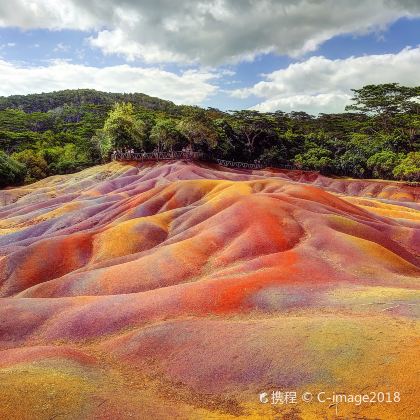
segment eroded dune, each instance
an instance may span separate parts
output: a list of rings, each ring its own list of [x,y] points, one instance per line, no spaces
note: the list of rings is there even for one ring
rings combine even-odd
[[[416,409],[418,325],[416,318],[420,254],[420,189],[398,183],[356,180],[336,180],[304,172],[269,170],[249,172],[182,162],[143,165],[112,163],[72,175],[52,177],[29,186],[0,192],[0,379],[5,386],[0,393],[0,418],[275,418],[333,418],[336,408],[318,402],[283,405],[261,404],[258,396],[261,391],[332,392],[398,391],[403,396],[398,404],[339,404],[340,416],[362,415],[366,418],[411,418]]]

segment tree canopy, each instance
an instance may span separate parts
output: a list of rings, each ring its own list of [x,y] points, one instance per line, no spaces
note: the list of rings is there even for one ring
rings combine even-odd
[[[218,158],[248,162],[259,161],[268,165],[292,165],[336,176],[371,177],[419,181],[420,125],[420,87],[408,87],[393,83],[378,85],[370,85],[353,90],[354,97],[346,112],[314,116],[300,111],[263,113],[251,110],[225,112],[214,108],[205,109],[195,106],[178,105],[142,94],[114,94],[85,89],[22,96],[0,97],[0,139],[1,163],[0,182],[2,186],[34,181],[50,175],[73,172],[108,160],[112,150],[128,148],[140,151],[178,150],[188,145],[195,150],[204,152]]]

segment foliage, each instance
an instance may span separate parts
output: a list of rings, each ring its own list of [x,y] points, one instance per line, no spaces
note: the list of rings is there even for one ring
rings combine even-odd
[[[56,146],[44,150],[43,156],[48,165],[48,172],[55,174],[64,174],[79,171],[90,165],[88,156],[75,145],[70,143],[63,146]]]
[[[180,149],[187,146],[223,159],[251,162],[259,161],[271,166],[292,164],[338,176],[373,177],[413,180],[418,178],[418,155],[420,148],[420,87],[407,87],[392,83],[380,85],[370,85],[354,90],[354,98],[346,113],[322,114],[316,117],[303,112],[282,112],[262,113],[250,110],[224,112],[214,108],[203,109],[196,106],[178,105],[142,94],[122,94],[99,92],[87,89],[70,90],[34,95],[0,97],[0,147],[3,171],[0,175],[0,184],[4,186],[22,183],[22,175],[27,183],[49,175],[69,173],[108,160],[112,150],[127,148],[143,151]]]
[[[305,153],[296,155],[294,162],[297,166],[306,169],[326,172],[332,167],[333,163],[331,156],[332,155],[330,151],[324,148],[320,147],[313,147],[308,149]]]
[[[13,159],[4,152],[0,150],[0,187],[4,187],[9,185],[22,183],[26,174],[26,166]]]
[[[233,125],[243,146],[242,150],[245,150],[245,155],[249,158],[261,153],[265,146],[268,146],[270,139],[275,137],[274,127],[272,123],[272,120],[268,115],[262,114],[256,111],[243,110],[241,111],[232,111],[232,115],[234,120]]]
[[[397,115],[406,113],[413,114],[418,114],[420,105],[416,100],[420,95],[420,87],[409,87],[401,86],[397,83],[388,83],[379,85],[369,85],[365,86],[360,89],[351,89],[354,93],[353,103],[345,108],[348,110],[356,110],[376,117],[379,124],[384,131],[389,132],[392,128],[391,119]]]
[[[158,152],[165,150],[172,150],[180,141],[180,133],[174,120],[169,119],[165,118],[162,118],[157,120],[155,124],[151,130],[149,138],[151,142],[156,148]]]
[[[411,181],[420,181],[420,152],[410,152],[395,168],[393,171],[393,174],[396,178]]]
[[[177,127],[179,131],[185,138],[189,144],[192,149],[196,145],[200,146],[205,149],[206,147],[211,149],[216,147],[218,139],[217,137],[217,133],[214,127],[211,126],[211,123],[204,118],[201,118],[197,116],[188,116],[190,117],[185,117],[179,122]]]
[[[121,149],[130,148],[141,149],[146,136],[146,127],[145,123],[137,118],[134,114],[134,109],[132,103],[116,103],[106,119],[103,129],[103,135],[101,138],[101,147],[102,155],[106,154],[115,149]]]
[[[39,112],[46,112],[67,106],[79,108],[86,104],[101,105],[110,108],[117,102],[129,102],[137,106],[155,110],[173,111],[176,107],[172,102],[153,97],[140,93],[125,94],[100,92],[93,89],[77,89],[75,90],[65,90],[48,93],[24,95],[17,95],[6,97],[0,97],[0,110],[11,109],[9,108],[18,109],[28,113]]]
[[[24,180],[27,183],[36,181],[46,177],[48,173],[48,165],[44,158],[41,154],[34,151],[30,149],[27,149],[20,152],[15,153],[11,155],[12,158],[26,167],[26,175]]]
[[[367,164],[368,168],[372,171],[373,176],[379,178],[392,178],[394,168],[398,165],[402,158],[403,154],[398,154],[392,151],[388,150],[384,150],[373,155],[367,160]]]
[[[355,110],[378,115],[383,114],[396,114],[404,112],[411,109],[411,107],[414,103],[410,101],[420,95],[420,87],[409,87],[401,86],[397,83],[386,83],[388,84],[374,85],[367,85],[359,89],[351,89],[354,93],[353,104],[346,107],[349,110]]]
[[[101,159],[101,160],[105,161],[109,156],[112,149],[111,137],[107,135],[103,129],[97,129],[94,135],[92,136],[91,141],[93,147],[97,152]]]

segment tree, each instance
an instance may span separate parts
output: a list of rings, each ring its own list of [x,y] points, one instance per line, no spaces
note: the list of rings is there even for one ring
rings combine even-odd
[[[237,149],[239,145],[237,139],[237,135],[235,131],[229,122],[228,118],[226,116],[213,120],[213,124],[217,133],[218,140],[217,145],[214,151],[216,157],[229,160],[234,160],[238,153]]]
[[[130,103],[116,103],[110,112],[103,128],[103,132],[99,139],[101,143],[101,147],[102,155],[105,155],[113,149],[133,148],[138,149],[142,148],[144,140],[146,139],[146,128],[144,122],[135,117],[133,105]]]
[[[367,160],[367,167],[371,170],[374,177],[381,178],[393,178],[393,171],[403,158],[403,154],[398,154],[392,151],[388,150],[384,150],[373,155]]]
[[[87,89],[63,91],[41,94],[0,97],[0,147],[8,156],[27,150],[48,162],[47,170],[38,165],[36,177],[42,174],[67,173],[108,159],[112,150],[126,147],[150,151],[154,148],[161,150],[179,149],[188,143],[196,149],[227,160],[246,161],[259,160],[271,165],[297,163],[321,170],[325,173],[358,177],[394,177],[394,169],[399,165],[398,176],[410,177],[407,171],[414,166],[412,160],[394,162],[395,155],[404,156],[420,150],[420,106],[419,87],[408,87],[391,83],[382,85],[370,85],[354,91],[354,103],[347,108],[355,111],[336,114],[321,114],[316,117],[304,112],[282,112],[264,113],[250,110],[226,112],[213,108],[204,109],[197,106],[180,106],[141,94],[120,94],[99,92]]]
[[[265,145],[264,140],[275,137],[275,133],[273,129],[272,119],[267,116],[256,111],[248,110],[242,110],[240,111],[232,111],[232,115],[234,119],[233,125],[243,142],[249,157],[255,156],[255,150],[258,142],[260,147],[260,154]]]
[[[383,150],[387,144],[388,137],[378,136],[372,136],[362,133],[350,133],[348,136],[348,140],[345,145],[345,149],[340,153],[337,166],[340,173],[351,176],[358,177],[369,176],[369,172],[367,162],[372,155]]]
[[[408,140],[398,142],[402,149],[407,150],[407,148],[414,152],[416,147],[419,148],[420,144],[420,109],[418,109],[416,113],[407,112],[402,115],[398,115],[398,120],[394,123],[397,129],[401,130],[404,135],[403,139],[405,138]],[[420,107],[417,103],[416,107]],[[394,131],[394,137],[396,134]]]
[[[12,158],[22,164],[26,167],[26,175],[24,180],[26,184],[32,182],[42,179],[46,177],[48,173],[48,165],[44,158],[40,153],[30,149],[26,149],[22,151],[12,154]]]
[[[160,118],[152,128],[150,134],[150,139],[152,144],[156,146],[158,152],[160,152],[164,149],[172,149],[175,144],[179,141],[180,134],[175,123],[173,119]]]
[[[395,167],[393,174],[396,178],[411,181],[420,181],[420,152],[411,152],[403,159],[402,159],[398,166]]]
[[[6,187],[6,186],[19,184],[23,182],[26,174],[26,167],[22,164],[12,158],[2,151],[0,151],[0,187]]]
[[[294,162],[296,166],[306,169],[314,170],[319,171],[325,171],[329,169],[333,166],[333,161],[331,157],[331,153],[329,150],[319,147],[313,147],[306,151],[305,153],[296,155]]]
[[[112,145],[110,136],[107,135],[103,129],[98,129],[92,137],[91,140],[93,147],[97,152],[99,154],[103,161],[106,161],[109,156],[110,152],[112,149]]]
[[[50,147],[44,150],[44,157],[48,165],[48,172],[56,174],[64,174],[78,171],[85,168],[89,163],[89,159],[85,152],[79,150],[75,144],[70,143],[63,146]]]
[[[416,113],[418,113],[418,105],[414,100],[420,98],[420,86],[416,87],[411,87],[401,86],[397,83],[386,83],[388,84],[371,85],[367,85],[359,89],[351,89],[354,93],[354,97],[352,98],[353,104],[346,106],[346,110],[355,110],[367,114],[375,115],[388,114],[393,114],[402,113],[408,110],[412,110],[414,106],[417,110]]]
[[[353,104],[346,106],[346,110],[353,110],[377,117],[383,130],[388,133],[390,129],[390,119],[394,116],[409,111],[419,114],[419,105],[417,101],[420,99],[420,87],[412,87],[400,86],[397,82],[377,85],[369,85],[365,86],[360,89],[351,89],[354,93],[354,97],[352,98]]]
[[[184,117],[178,124],[177,128],[187,140],[191,148],[195,145],[208,146],[206,147],[212,148],[216,147],[217,143],[217,134],[215,130],[211,127],[209,127],[208,122],[202,120],[194,117]]]

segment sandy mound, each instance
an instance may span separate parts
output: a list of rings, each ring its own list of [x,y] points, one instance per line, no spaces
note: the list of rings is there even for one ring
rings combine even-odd
[[[336,413],[326,404],[300,402],[294,407],[259,403],[258,394],[263,390],[316,391],[359,393],[369,391],[398,391],[405,396],[399,404],[340,405],[339,415],[362,414],[368,418],[409,418],[416,402],[415,345],[416,336],[415,307],[419,277],[420,233],[419,189],[398,183],[357,180],[336,180],[301,172],[271,170],[245,171],[177,162],[143,165],[114,163],[94,168],[73,175],[52,177],[29,186],[0,192],[0,350],[0,373],[8,385],[7,392],[0,393],[0,417],[9,418],[131,418],[219,418],[293,416],[289,418],[320,418]],[[17,403],[23,392],[33,395],[23,404]]]

